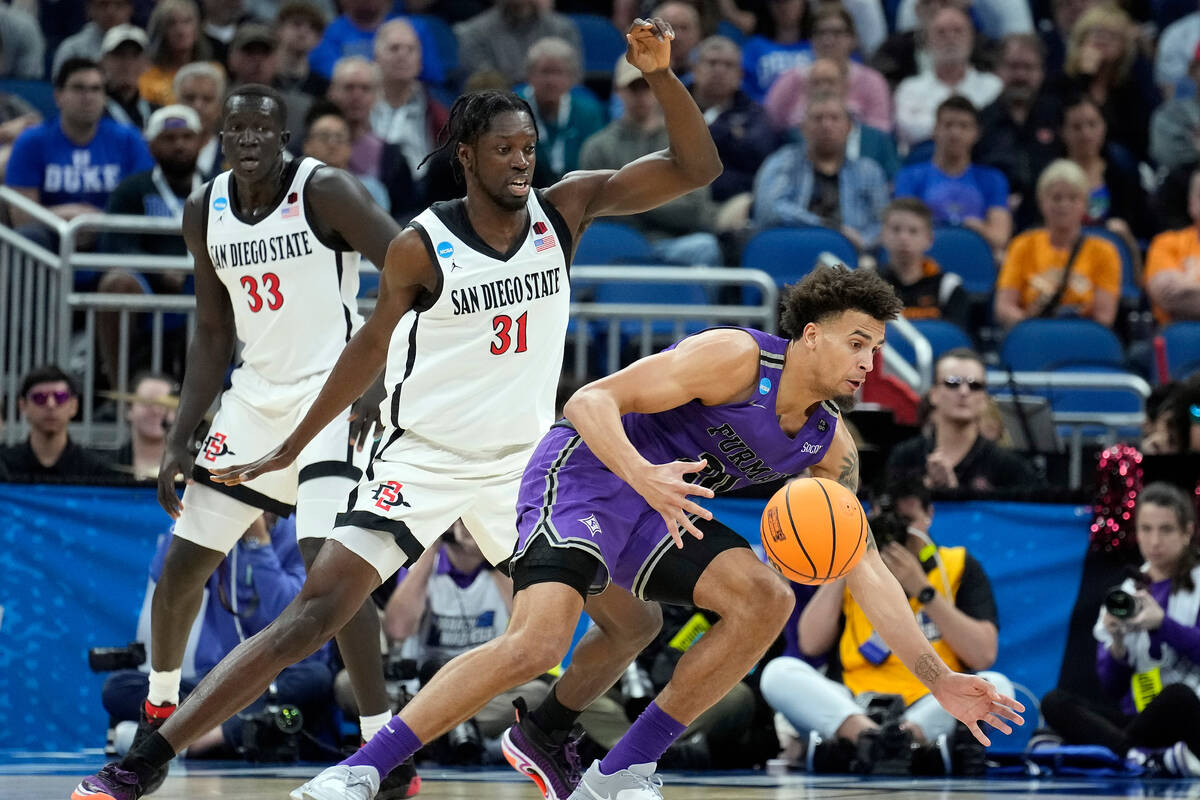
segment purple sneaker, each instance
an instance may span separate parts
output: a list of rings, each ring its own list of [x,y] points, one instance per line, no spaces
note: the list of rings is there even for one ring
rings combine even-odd
[[[137,800],[144,794],[135,773],[118,768],[115,763],[110,763],[94,775],[83,779],[70,796],[70,800]]]
[[[502,734],[501,745],[505,757],[512,767],[535,782],[546,800],[567,800],[582,778],[582,770],[576,747],[580,736],[563,733],[545,734],[528,718],[523,698],[513,703],[517,710],[517,722]]]

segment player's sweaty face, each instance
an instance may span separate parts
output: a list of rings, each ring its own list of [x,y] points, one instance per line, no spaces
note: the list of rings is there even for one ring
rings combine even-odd
[[[821,324],[823,331],[823,373],[831,384],[832,396],[842,396],[857,392],[873,366],[874,355],[883,344],[886,325],[863,312],[854,310],[847,310],[835,318]]]
[[[535,155],[537,132],[532,119],[524,112],[506,112],[495,117],[487,131],[479,135],[473,150],[472,170],[485,192],[502,207],[514,210],[524,207],[529,193],[536,160]]]
[[[270,174],[280,158],[287,140],[274,103],[270,98],[234,96],[226,105],[221,134],[222,149],[234,174],[241,180],[255,180]]]

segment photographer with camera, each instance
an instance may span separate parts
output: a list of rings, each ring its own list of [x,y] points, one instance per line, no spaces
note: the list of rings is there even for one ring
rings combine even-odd
[[[265,517],[258,517],[206,582],[202,609],[191,630],[182,667],[181,692],[185,696],[230,650],[268,625],[298,593],[306,575],[294,534],[294,517],[278,521],[269,528]],[[253,761],[295,761],[301,756],[300,730],[317,733],[331,720],[333,676],[331,666],[332,645],[327,645],[308,658],[284,670],[256,702],[190,745],[188,757],[222,757],[234,753]],[[106,648],[90,653],[93,671],[112,671],[103,684],[102,701],[113,725],[128,722],[130,741],[149,686],[147,650],[154,649],[149,636],[150,599],[162,569],[171,536],[161,536],[150,569],[146,598],[138,623],[138,639],[147,643],[143,649],[132,645],[123,656]],[[304,752],[314,757],[306,739]],[[123,743],[118,729],[117,745]]]
[[[490,565],[461,521],[457,520],[442,536],[439,546],[429,547],[401,579],[387,601],[382,630],[399,648],[401,658],[414,666],[407,674],[422,685],[451,659],[500,635],[507,626],[512,606],[512,580]],[[501,694],[488,703],[475,717],[454,728],[434,749],[438,761],[480,764],[489,740],[495,740],[512,723],[513,703],[523,697],[530,705],[538,705],[549,692],[549,684],[536,680]],[[345,706],[349,699],[348,693],[338,691],[339,701]],[[347,679],[342,675],[337,676],[339,686]]]
[[[1119,712],[1094,708],[1086,699],[1060,689],[1051,690],[1042,701],[1041,710],[1047,724],[1070,744],[1100,744],[1150,771],[1179,776],[1200,776],[1200,623],[1200,554],[1197,549],[1195,512],[1187,495],[1175,486],[1161,482],[1148,484],[1138,496],[1136,515],[1137,544],[1144,560],[1139,573],[1108,592],[1093,632],[1097,642],[1097,671],[1101,684],[1110,695],[1121,700]]]
[[[765,698],[802,736],[807,735],[806,765],[810,771],[936,774],[980,774],[983,769],[983,747],[940,706],[924,686],[894,656],[845,587],[843,579],[819,587],[801,614],[797,628],[800,653],[807,661],[829,656],[828,678],[802,659],[785,656],[770,661],[762,674],[761,689]],[[917,480],[896,490],[869,522],[882,558],[906,592],[918,623],[936,652],[956,671],[977,671],[1003,694],[1012,695],[1012,682],[997,672],[985,672],[995,661],[998,643],[997,611],[990,583],[981,565],[963,547],[936,546],[928,535],[934,511],[926,488]]]

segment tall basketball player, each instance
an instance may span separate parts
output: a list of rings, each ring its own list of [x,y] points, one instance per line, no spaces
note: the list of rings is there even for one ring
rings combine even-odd
[[[603,760],[591,764],[570,800],[661,800],[661,780],[653,775],[657,760],[685,728],[743,678],[779,634],[794,600],[784,581],[757,558],[742,537],[719,523],[693,499],[795,475],[806,469],[858,490],[858,452],[832,401],[859,388],[883,342],[886,323],[902,309],[891,287],[873,272],[820,267],[786,293],[783,321],[790,340],[751,329],[728,328],[705,331],[580,390],[566,405],[566,418],[544,435],[525,472],[517,508],[519,540],[512,562],[515,596],[510,625],[502,636],[446,665],[375,739],[342,764],[330,768],[291,795],[301,800],[370,799],[389,767],[473,713],[493,696],[540,673],[563,657],[586,597],[615,583],[646,599],[712,609],[721,619],[681,658],[669,683]],[[926,640],[907,600],[868,536],[867,551],[846,582],[880,634],[947,710],[967,724],[981,741],[980,719],[1006,732],[1021,706],[981,678],[951,672]],[[512,744],[520,723],[506,733],[505,746]]]
[[[450,113],[448,147],[466,178],[467,198],[431,207],[392,241],[387,253],[376,310],[347,346],[305,418],[277,449],[248,468],[231,468],[221,477],[236,488],[291,465],[322,430],[367,388],[386,363],[388,428],[363,479],[317,559],[299,596],[271,626],[234,650],[159,729],[122,759],[79,784],[74,797],[126,800],[142,796],[144,782],[193,739],[251,702],[282,668],[316,649],[349,620],[380,580],[417,556],[459,517],[494,564],[510,557],[516,538],[513,513],[525,464],[552,420],[568,320],[570,256],[577,238],[595,217],[642,212],[710,183],[720,172],[720,162],[702,114],[669,67],[671,30],[662,20],[637,21],[630,27],[626,59],[640,69],[663,109],[670,146],[617,170],[573,173],[542,193],[531,188],[537,132],[529,105],[510,93],[482,92],[461,96]],[[577,779],[560,759],[563,741],[548,734],[563,727],[612,683],[659,628],[658,608],[615,586],[587,604],[597,625],[577,648],[570,668],[534,717],[526,752],[555,774],[546,794],[563,798]],[[541,652],[544,643],[529,641],[529,653]]]
[[[159,500],[177,524],[152,603],[152,667],[137,740],[142,741],[176,710],[186,638],[201,603],[205,582],[250,523],[265,510],[286,516],[296,510],[299,547],[310,566],[361,471],[352,462],[349,421],[341,417],[323,428],[289,469],[236,488],[211,481],[211,472],[276,446],[312,402],[349,337],[363,324],[357,308],[359,252],[375,264],[383,264],[389,243],[399,229],[352,176],[310,158],[295,160],[286,155],[285,103],[275,90],[250,84],[233,92],[224,104],[221,138],[231,168],[193,194],[185,206],[182,232],[195,264],[197,330],[190,349],[180,408],[160,470]],[[363,739],[369,739],[391,716],[379,651],[380,624],[373,603],[366,602],[339,633],[338,640],[360,707]],[[232,387],[222,395],[220,410],[197,457],[188,448],[202,416],[222,386],[237,338],[243,343],[242,362],[232,373]],[[387,780],[387,797],[406,797],[417,782],[410,766]],[[179,472],[191,476],[181,505],[173,482]],[[358,402],[359,418],[372,416],[378,397]],[[161,784],[165,769],[147,783],[147,792]]]

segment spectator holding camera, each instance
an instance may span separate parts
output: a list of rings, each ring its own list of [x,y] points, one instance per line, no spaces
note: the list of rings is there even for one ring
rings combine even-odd
[[[294,516],[271,525],[261,516],[250,527],[204,585],[205,601],[190,634],[183,666],[182,695],[189,693],[206,673],[241,642],[265,628],[298,593],[305,580],[305,567],[296,542]],[[187,751],[190,757],[242,752],[246,743],[242,732],[247,721],[269,705],[293,705],[301,709],[307,731],[319,731],[333,703],[332,645],[327,644],[309,657],[283,670],[266,693],[242,713],[236,715],[192,744]],[[105,681],[101,699],[112,723],[135,723],[146,711],[149,674],[136,668],[112,672]],[[153,653],[153,642],[150,638],[150,615],[154,586],[162,573],[171,536],[161,536],[150,566],[146,597],[138,623],[138,639],[147,643],[147,668]],[[244,752],[245,756],[261,759],[265,754]]]
[[[72,378],[56,365],[50,364],[33,369],[23,377],[18,397],[18,408],[30,427],[29,435],[24,442],[0,449],[0,460],[10,477],[35,481],[69,481],[111,476],[110,467],[105,459],[71,440],[67,427],[79,410],[78,391]]]
[[[888,460],[887,474],[904,478],[918,476],[928,489],[986,491],[997,489],[1033,486],[1038,479],[1024,460],[981,435],[980,427],[987,405],[985,367],[981,357],[974,351],[964,348],[955,348],[942,354],[935,365],[933,385],[928,396],[930,411],[927,432],[896,445]]]
[[[966,749],[970,735],[956,735],[957,722],[889,650],[840,579],[820,587],[799,616],[798,645],[804,660],[785,655],[766,664],[760,684],[764,697],[800,734],[808,734],[807,762],[815,771],[872,771],[882,759],[912,760],[903,767],[921,774],[982,770],[982,744]],[[894,495],[892,506],[872,519],[872,528],[883,560],[904,589],[920,627],[941,657],[957,671],[986,671],[995,661],[998,644],[997,610],[989,580],[980,563],[961,547],[934,546],[928,534],[934,511],[926,489],[911,481]],[[828,656],[841,666],[841,682],[825,677],[806,661]],[[881,721],[866,714],[872,696],[899,695]],[[979,672],[1003,694],[1012,694],[1012,684],[998,672]],[[912,744],[924,746],[913,752]]]
[[[1069,743],[1104,745],[1117,755],[1164,773],[1180,776],[1200,776],[1200,631],[1200,553],[1197,549],[1195,511],[1186,493],[1167,483],[1151,483],[1138,496],[1136,515],[1137,544],[1144,560],[1139,573],[1108,593],[1093,630],[1097,643],[1097,672],[1102,686],[1113,698],[1120,698],[1119,710],[1094,709],[1086,700],[1060,688],[1052,691],[1042,700],[1041,710],[1047,722]]]

